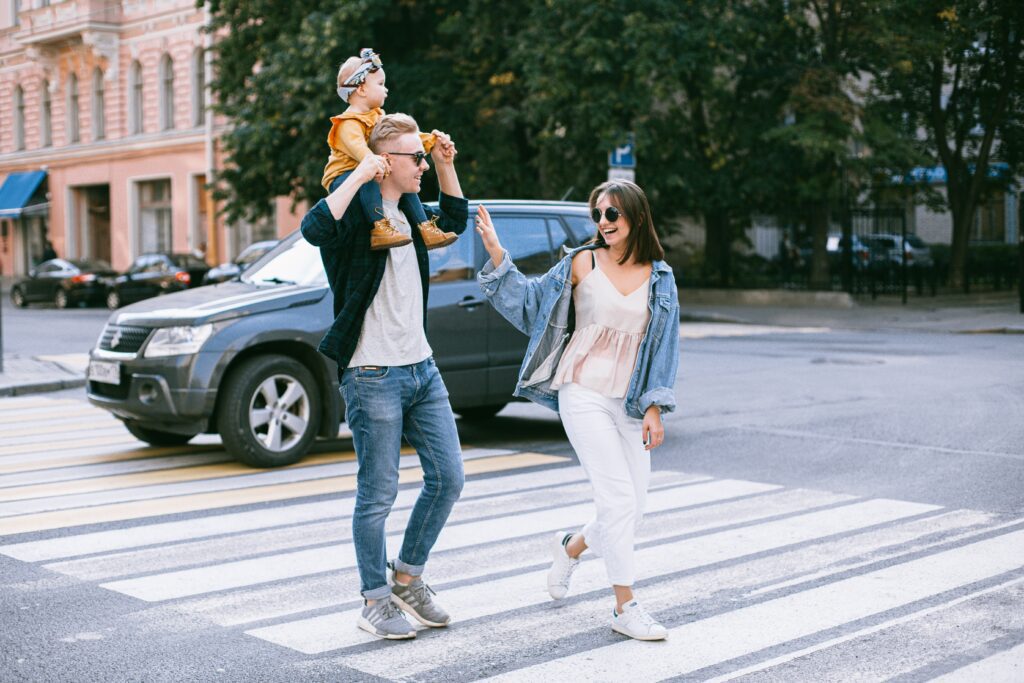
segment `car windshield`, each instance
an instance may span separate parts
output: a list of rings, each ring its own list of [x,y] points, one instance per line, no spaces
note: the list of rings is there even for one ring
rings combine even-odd
[[[268,261],[244,274],[242,280],[246,282],[259,285],[296,284],[307,286],[328,286],[328,281],[320,257],[319,250],[299,236],[293,241],[285,245]]]
[[[917,249],[921,249],[926,248],[925,242],[915,235],[908,235],[906,238],[907,243],[913,248]]]
[[[207,264],[202,260],[190,255],[171,255],[171,259],[176,266],[180,268],[206,268]]]

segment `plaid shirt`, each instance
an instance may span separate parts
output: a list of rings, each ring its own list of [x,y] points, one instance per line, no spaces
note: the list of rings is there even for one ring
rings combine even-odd
[[[370,251],[370,223],[358,200],[353,200],[340,220],[334,220],[326,201],[322,199],[303,218],[300,228],[305,239],[311,244],[320,248],[321,257],[334,297],[335,320],[318,347],[320,352],[337,363],[339,374],[346,368],[355,351],[361,332],[365,315],[381,283],[387,262],[388,250]],[[437,214],[439,229],[460,234],[467,228],[468,204],[466,198],[457,198],[441,193],[437,210],[424,206],[428,218]],[[429,283],[429,258],[413,214],[403,200],[400,205],[412,229],[412,235],[421,277],[425,326]]]

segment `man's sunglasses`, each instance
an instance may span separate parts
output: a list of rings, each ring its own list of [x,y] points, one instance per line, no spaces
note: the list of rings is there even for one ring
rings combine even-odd
[[[428,153],[420,151],[421,152],[410,153],[396,152],[392,152],[386,153],[391,155],[408,156],[413,158],[414,162],[417,166],[421,164],[428,155]]]
[[[615,206],[608,206],[604,212],[604,216],[609,223],[614,223],[620,218],[621,213]],[[595,207],[591,212],[591,218],[595,224],[600,223],[600,221],[602,214],[600,209]]]

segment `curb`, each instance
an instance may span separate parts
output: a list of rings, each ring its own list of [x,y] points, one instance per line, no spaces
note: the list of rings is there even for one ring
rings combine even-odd
[[[84,387],[86,383],[85,377],[81,378],[76,378],[35,382],[0,387],[0,397],[18,396],[32,394],[53,392],[68,389]]]
[[[813,307],[851,309],[859,305],[849,293],[839,292],[775,290],[689,289],[681,289],[680,300],[686,304],[709,305],[787,306],[796,307]]]

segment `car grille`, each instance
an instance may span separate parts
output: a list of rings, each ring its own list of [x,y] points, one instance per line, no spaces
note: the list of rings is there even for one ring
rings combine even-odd
[[[99,348],[103,350],[127,353],[134,353],[139,350],[150,334],[152,328],[111,324],[107,324],[100,338]]]
[[[113,385],[105,383],[92,381],[88,382],[88,391],[93,394],[108,398],[122,400],[127,399],[130,389],[129,383],[125,380],[124,373],[122,373],[122,382],[118,385]]]

